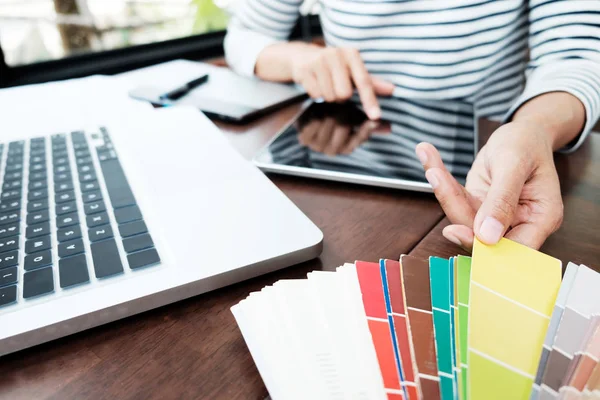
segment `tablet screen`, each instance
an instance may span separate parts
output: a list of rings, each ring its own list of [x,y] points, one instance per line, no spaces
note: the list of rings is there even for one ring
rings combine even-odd
[[[439,151],[447,168],[459,182],[464,183],[468,172],[473,162],[476,148],[473,106],[460,102],[414,101],[394,99],[381,99],[382,117],[381,121],[369,121],[361,110],[352,102],[342,104],[332,103],[313,103],[290,125],[286,128],[265,148],[254,158],[257,165],[265,170],[293,174],[343,180],[344,176],[359,178],[349,180],[365,183],[397,181],[422,187],[426,182],[423,169],[415,154],[415,146],[422,141],[433,143]],[[369,178],[375,178],[372,182],[368,182]]]

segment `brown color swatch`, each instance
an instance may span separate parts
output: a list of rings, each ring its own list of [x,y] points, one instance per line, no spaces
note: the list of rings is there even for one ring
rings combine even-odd
[[[402,277],[405,294],[410,336],[412,341],[424,400],[440,399],[440,392],[434,333],[430,292],[429,266],[428,261],[404,255],[401,258]]]
[[[544,374],[543,380],[543,384],[544,384],[556,391],[558,391],[560,388],[570,363],[571,363],[571,359],[559,352],[555,349],[553,349],[550,354],[547,365],[546,370]]]

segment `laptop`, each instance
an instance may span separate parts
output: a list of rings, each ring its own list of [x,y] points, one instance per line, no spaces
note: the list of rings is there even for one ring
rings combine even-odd
[[[133,82],[139,83],[129,91],[129,95],[135,99],[146,101],[156,105],[166,106],[183,105],[192,106],[212,117],[231,122],[239,123],[253,119],[306,97],[306,92],[301,88],[295,85],[270,82],[238,75],[229,69],[204,63],[185,60],[176,60],[121,74],[120,78],[127,81],[127,85]],[[177,100],[171,100],[160,97],[167,92],[203,75],[208,75],[208,80]]]
[[[111,123],[87,129],[35,135],[4,132],[0,152],[0,356],[225,286],[317,257],[321,253],[323,234],[307,217],[255,167],[232,149],[219,130],[205,116],[192,109],[178,107],[148,112],[145,117]]]

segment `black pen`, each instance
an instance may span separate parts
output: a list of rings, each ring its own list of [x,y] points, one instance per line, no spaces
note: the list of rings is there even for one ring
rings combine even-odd
[[[176,100],[182,97],[187,94],[192,90],[208,81],[209,75],[205,73],[205,75],[188,82],[183,85],[172,90],[160,96],[161,99]]]

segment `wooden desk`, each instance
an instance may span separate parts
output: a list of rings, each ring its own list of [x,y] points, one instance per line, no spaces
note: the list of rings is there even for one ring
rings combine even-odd
[[[201,399],[263,399],[267,393],[228,308],[251,292],[280,279],[303,277],[309,271],[317,269],[333,269],[344,262],[359,259],[397,258],[402,252],[423,256],[456,254],[460,249],[445,242],[440,233],[444,223],[442,211],[432,196],[400,191],[372,188],[287,177],[271,176],[274,182],[323,230],[325,237],[323,255],[318,259],[258,278],[20,352],[0,359],[0,399]],[[594,135],[576,156],[557,156],[564,187],[566,216],[564,227],[549,240],[544,250],[563,259],[590,263],[600,267],[600,246],[596,229],[600,224],[600,136]],[[245,127],[219,124],[234,146],[248,158],[299,110],[297,104]]]

